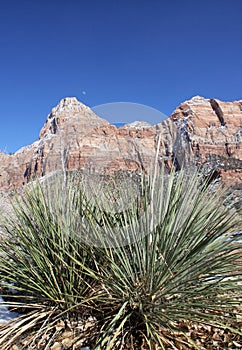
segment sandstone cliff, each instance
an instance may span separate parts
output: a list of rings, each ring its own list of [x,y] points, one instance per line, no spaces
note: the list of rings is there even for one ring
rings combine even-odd
[[[39,140],[28,146],[22,148],[12,155],[0,154],[0,192],[18,188],[36,176],[44,176],[57,170],[65,168],[69,169],[84,168],[95,171],[110,172],[121,169],[128,170],[141,169],[147,171],[153,167],[156,151],[159,143],[159,161],[165,160],[168,167],[173,161],[179,167],[184,163],[191,162],[202,165],[206,165],[207,169],[217,168],[224,180],[240,184],[242,183],[242,101],[222,102],[216,99],[207,99],[197,96],[183,103],[174,111],[171,117],[159,124],[153,126],[146,123],[136,123],[117,128],[93,113],[90,108],[81,103],[74,98],[65,98],[52,110],[40,132]],[[161,133],[161,143],[157,142]]]
[[[226,179],[234,180],[238,182],[242,181],[242,101],[224,102],[214,99],[205,99],[199,96],[197,96],[183,103],[175,110],[171,117],[172,121],[186,134],[192,149],[192,153],[195,158],[197,164],[202,164],[206,163],[211,169],[216,167],[220,171],[222,176]]]

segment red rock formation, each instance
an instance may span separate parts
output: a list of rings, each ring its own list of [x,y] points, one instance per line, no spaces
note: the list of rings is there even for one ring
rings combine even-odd
[[[181,127],[190,139],[193,154],[198,164],[202,164],[206,162],[210,164],[211,168],[218,167],[223,178],[227,180],[237,179],[237,183],[242,180],[242,101],[224,102],[214,99],[205,99],[199,96],[196,96],[180,105],[174,112],[171,117],[172,120],[180,129]]]
[[[159,160],[163,159],[168,163],[175,160],[178,166],[185,160],[201,164],[205,163],[212,168],[217,167],[225,179],[237,179],[237,182],[242,180],[241,167],[242,153],[241,149],[242,139],[242,101],[228,102],[223,102],[213,99],[205,99],[198,96],[181,104],[167,120],[154,126],[150,126],[145,123],[138,123],[124,126],[118,129],[93,113],[90,108],[79,102],[74,98],[68,98],[61,100],[57,107],[53,108],[40,132],[39,140],[28,146],[22,148],[13,155],[0,154],[0,191],[2,192],[20,187],[35,176],[43,176],[59,169],[66,168],[70,170],[85,167],[96,171],[109,172],[121,169],[129,170],[142,169],[148,170],[153,167],[160,131],[161,133],[161,141],[159,151]]]

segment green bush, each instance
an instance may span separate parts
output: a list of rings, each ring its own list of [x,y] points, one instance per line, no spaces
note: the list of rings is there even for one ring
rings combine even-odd
[[[28,349],[46,334],[51,334],[43,347],[47,349],[59,335],[52,331],[61,320],[70,322],[83,321],[92,318],[92,327],[79,332],[77,336],[94,349],[180,349],[184,345],[200,348],[184,329],[184,322],[215,325],[241,335],[240,329],[234,329],[231,325],[241,310],[240,294],[241,270],[241,252],[237,232],[241,227],[241,221],[235,211],[222,203],[223,190],[217,189],[215,194],[206,183],[202,183],[196,170],[193,175],[182,172],[166,175],[162,170],[152,181],[143,181],[133,202],[127,196],[130,192],[130,182],[116,191],[114,198],[109,195],[114,192],[112,186],[102,186],[106,190],[111,187],[111,193],[99,193],[101,187],[91,181],[88,185],[77,177],[70,177],[65,184],[57,178],[42,184],[38,183],[26,188],[24,194],[13,204],[14,214],[5,220],[4,227],[9,237],[1,243],[0,266],[0,275],[5,287],[9,285],[17,291],[16,301],[12,296],[11,306],[24,307],[30,311],[0,328],[0,344],[2,349],[10,349],[11,345],[34,331],[34,335],[28,337]],[[112,211],[117,201],[122,211]]]

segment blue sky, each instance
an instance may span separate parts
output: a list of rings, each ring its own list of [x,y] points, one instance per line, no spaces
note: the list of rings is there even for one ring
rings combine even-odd
[[[0,150],[12,153],[22,146],[29,144],[36,140],[47,115],[60,99],[67,96],[75,96],[84,103],[92,107],[99,104],[128,101],[148,105],[168,115],[182,102],[196,95],[219,98],[228,101],[242,98],[242,0],[84,0],[44,0],[40,1],[26,0],[1,1],[0,22],[0,97],[1,101]]]

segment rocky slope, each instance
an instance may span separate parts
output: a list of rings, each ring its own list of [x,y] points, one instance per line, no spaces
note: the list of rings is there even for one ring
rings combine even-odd
[[[68,169],[85,168],[93,171],[112,172],[120,169],[127,170],[142,170],[149,171],[153,166],[157,148],[159,144],[159,161],[164,160],[169,167],[172,161],[179,167],[184,163],[191,162],[206,165],[207,169],[216,168],[224,179],[240,186],[242,179],[242,101],[222,102],[216,99],[207,99],[197,96],[181,104],[168,119],[161,123],[153,126],[146,123],[136,123],[117,128],[93,113],[90,108],[81,103],[74,98],[65,98],[52,110],[40,132],[39,140],[28,146],[22,148],[12,155],[0,153],[0,193],[18,188],[36,176],[44,176],[64,167]]]

